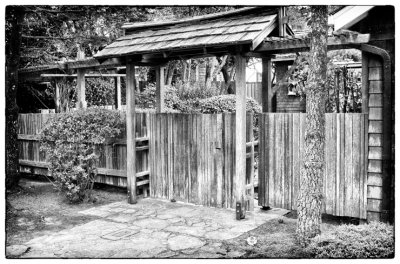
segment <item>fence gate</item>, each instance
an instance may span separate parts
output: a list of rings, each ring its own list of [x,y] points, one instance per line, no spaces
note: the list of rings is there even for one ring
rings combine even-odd
[[[235,172],[235,114],[186,114],[160,113],[158,114],[150,114],[150,155],[149,159],[150,165],[150,193],[151,197],[170,199],[212,207],[235,208],[233,193],[233,176]],[[246,183],[249,201],[247,210],[252,210],[254,192],[253,191],[253,181],[249,174],[254,175],[253,167],[249,163],[248,176]],[[252,155],[254,161],[254,147],[249,146],[249,161]],[[247,132],[248,139],[252,138],[252,132]],[[248,123],[252,122],[252,118],[248,118]],[[252,130],[252,126],[247,130]]]
[[[366,114],[354,113],[338,114],[330,113],[325,115],[326,119],[325,132],[325,158],[326,162],[324,180],[324,186],[323,213],[339,216],[355,217],[365,219],[367,207],[367,161]],[[303,163],[305,143],[305,113],[262,113],[260,117],[260,144],[259,149],[260,153],[259,178],[259,206],[284,208],[290,210],[296,210],[296,201],[300,184],[300,169]]]

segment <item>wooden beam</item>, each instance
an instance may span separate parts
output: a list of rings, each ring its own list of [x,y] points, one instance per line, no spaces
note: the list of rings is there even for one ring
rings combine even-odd
[[[310,48],[309,39],[299,38],[293,38],[279,39],[273,39],[269,38],[263,43],[259,45],[255,52],[285,53],[297,52],[304,51],[308,51]],[[347,37],[337,37],[339,36],[328,37],[327,45],[330,50],[338,48],[342,48],[347,45],[352,45],[368,43],[370,39],[370,34],[355,34]]]
[[[163,112],[165,108],[165,89],[164,72],[165,68],[166,67],[158,65],[155,70],[156,72],[156,112],[159,113]]]
[[[261,83],[262,88],[261,92],[262,102],[262,112],[272,112],[272,86],[271,82],[272,68],[272,63],[271,58],[262,58],[262,85]]]
[[[80,109],[84,109],[87,108],[87,103],[85,99],[85,71],[87,70],[83,69],[78,69],[77,72],[77,84],[76,88],[77,98],[77,103],[76,108]]]
[[[246,169],[246,59],[241,55],[236,55],[236,71],[235,80],[236,104],[235,127],[235,173],[233,181],[234,185],[234,190],[236,202],[241,202],[242,212],[245,212],[245,191]]]
[[[277,26],[277,18],[275,15],[271,23],[264,29],[260,32],[260,33],[252,42],[252,46],[251,50],[255,50],[263,41]]]
[[[137,203],[136,190],[136,167],[135,160],[136,162],[135,139],[135,133],[136,129],[135,124],[135,88],[136,84],[135,77],[135,66],[131,63],[128,62],[126,69],[126,119],[127,141],[127,159],[126,157],[127,165],[127,185],[128,203],[133,204]]]
[[[114,93],[114,99],[115,109],[121,109],[121,77],[114,77],[115,88]]]
[[[362,86],[361,90],[362,100],[362,113],[364,113],[368,114],[369,110],[368,104],[369,92],[369,83],[368,79],[369,73],[368,74],[369,69],[368,64],[368,55],[366,52],[362,52]]]
[[[41,74],[40,77],[43,78],[75,78],[79,75],[75,74]],[[85,78],[90,78],[107,77],[124,77],[127,75],[123,74],[85,74]]]
[[[285,16],[285,7],[281,6],[283,7],[279,7],[278,14],[278,23],[279,35],[280,37],[284,37],[285,35],[285,26],[287,26],[283,23],[283,19]]]

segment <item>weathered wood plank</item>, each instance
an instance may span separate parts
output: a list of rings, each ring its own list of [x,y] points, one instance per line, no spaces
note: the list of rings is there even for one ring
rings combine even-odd
[[[382,80],[383,74],[383,72],[382,67],[369,67],[369,80]]]
[[[370,107],[369,110],[369,120],[383,120],[382,109],[381,107],[376,108]]]
[[[136,177],[129,177],[136,174],[136,170],[135,162],[136,158],[136,151],[134,151],[135,145],[136,132],[135,99],[136,82],[135,79],[135,66],[127,62],[126,69],[126,103],[127,107],[126,114],[127,148],[127,173],[128,177],[127,180],[128,198],[128,202],[132,204],[137,203],[136,192]]]
[[[368,106],[371,107],[382,107],[383,105],[383,95],[381,94],[370,94],[369,97]]]
[[[380,199],[382,199],[382,187],[380,186],[368,186],[367,189],[367,198]]]
[[[368,145],[372,147],[379,147],[383,146],[382,139],[382,134],[369,134],[368,137]]]

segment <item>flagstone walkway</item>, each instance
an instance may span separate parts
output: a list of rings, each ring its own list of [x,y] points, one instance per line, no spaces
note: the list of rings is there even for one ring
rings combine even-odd
[[[134,205],[123,202],[114,203],[79,212],[83,214],[98,217],[94,221],[49,235],[33,239],[24,245],[29,247],[29,251],[20,257],[25,258],[170,258],[226,258],[239,257],[245,252],[225,251],[221,245],[223,240],[234,238],[261,225],[265,222],[285,213],[279,210],[265,211],[256,208],[254,213],[246,213],[246,218],[240,221],[235,220],[235,211],[227,209],[211,208],[153,199],[143,199]]]

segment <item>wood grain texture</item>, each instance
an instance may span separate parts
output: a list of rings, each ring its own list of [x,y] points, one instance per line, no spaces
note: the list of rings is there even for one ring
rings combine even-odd
[[[367,181],[367,154],[365,149],[366,143],[366,128],[367,114],[326,114],[325,137],[326,142],[325,153],[326,165],[325,163],[323,213],[341,216],[359,217],[366,218],[367,203],[365,193]],[[303,163],[304,153],[305,114],[299,113],[263,113],[260,117],[260,139],[259,206],[279,207],[291,210],[296,209],[296,204],[300,181],[300,167]]]

